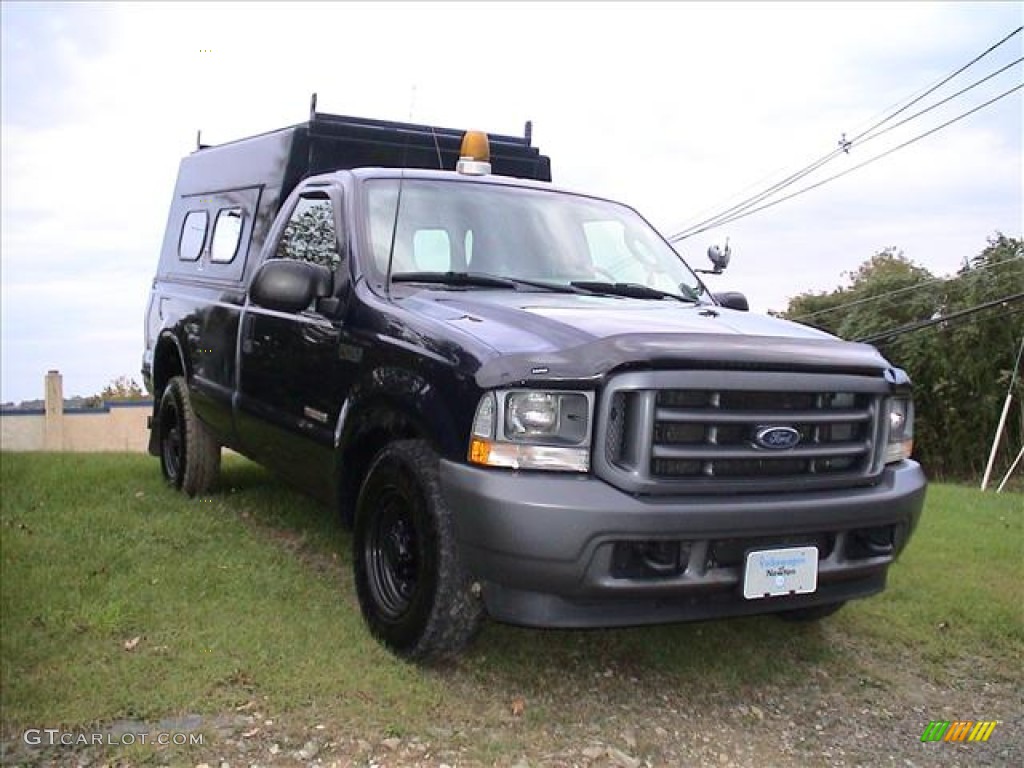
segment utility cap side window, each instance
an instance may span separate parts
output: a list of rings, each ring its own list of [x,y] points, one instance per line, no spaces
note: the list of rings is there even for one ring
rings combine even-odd
[[[178,251],[179,259],[185,261],[195,261],[199,259],[205,242],[208,216],[205,210],[193,210],[188,213],[184,220],[180,237]]]
[[[231,262],[235,258],[241,238],[243,219],[242,209],[238,207],[219,210],[215,224],[211,247],[210,258],[212,262],[225,263]]]
[[[300,198],[285,228],[274,255],[277,258],[302,260],[328,267],[332,270],[336,270],[341,261],[331,201],[325,193],[311,193]]]

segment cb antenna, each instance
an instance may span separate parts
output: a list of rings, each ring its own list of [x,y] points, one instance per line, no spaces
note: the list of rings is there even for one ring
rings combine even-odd
[[[386,297],[390,302],[391,296],[391,289],[394,254],[397,235],[397,231],[401,205],[408,151],[410,132],[407,128],[403,148],[403,154],[397,194],[395,212],[391,234],[387,266],[385,278],[385,291]],[[415,101],[416,87],[413,83],[411,91],[408,123],[412,123]]]

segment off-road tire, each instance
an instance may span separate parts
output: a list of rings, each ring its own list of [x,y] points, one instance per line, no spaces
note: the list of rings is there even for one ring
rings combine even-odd
[[[777,615],[782,619],[789,622],[811,622],[818,621],[832,615],[841,609],[845,605],[845,601],[837,602],[803,608],[793,609],[780,612]]]
[[[452,516],[441,492],[438,472],[439,458],[429,444],[421,440],[407,440],[390,443],[373,460],[357,500],[353,540],[353,556],[355,583],[361,611],[372,634],[397,655],[412,660],[429,663],[454,658],[470,643],[482,623],[483,609],[480,600],[472,594],[469,576],[459,557]]]
[[[187,384],[184,377],[176,376],[168,382],[161,399],[159,415],[159,439],[161,470],[165,479],[170,486],[192,496],[205,494],[213,487],[219,473],[221,458],[221,447],[203,423],[197,418],[191,405]]]

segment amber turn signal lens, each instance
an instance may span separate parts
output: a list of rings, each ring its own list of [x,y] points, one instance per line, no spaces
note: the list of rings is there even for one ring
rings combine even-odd
[[[489,463],[491,444],[488,442],[474,437],[471,442],[469,459],[473,463],[482,465],[486,465]]]

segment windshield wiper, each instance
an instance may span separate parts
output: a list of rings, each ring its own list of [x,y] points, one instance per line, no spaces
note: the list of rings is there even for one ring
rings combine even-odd
[[[459,286],[504,288],[513,290],[525,287],[560,293],[581,293],[586,292],[571,285],[521,279],[476,272],[402,272],[391,275],[393,282],[413,282]]]
[[[681,294],[663,291],[638,283],[618,283],[595,281],[572,281],[572,286],[590,293],[644,299],[664,299],[669,298],[688,303],[698,303],[698,296],[696,292],[684,285],[679,287],[685,292]]]

